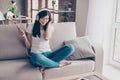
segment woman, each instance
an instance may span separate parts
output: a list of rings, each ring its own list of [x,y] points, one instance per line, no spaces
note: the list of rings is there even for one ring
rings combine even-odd
[[[26,46],[29,49],[31,49],[31,54],[32,52],[30,59],[31,64],[34,66],[38,67],[42,67],[41,70],[44,70],[44,68],[60,67],[61,67],[71,64],[71,62],[65,61],[61,61],[63,60],[67,57],[73,53],[73,46],[71,45],[66,45],[61,48],[57,50],[52,52],[50,48],[49,41],[52,35],[53,30],[53,26],[51,24],[52,20],[51,17],[51,13],[46,9],[42,9],[42,11],[41,9],[37,15],[35,22],[33,26],[33,28],[29,27],[28,28],[26,31],[27,32],[27,36],[25,33],[22,29],[19,28],[19,31],[21,35],[24,39]]]

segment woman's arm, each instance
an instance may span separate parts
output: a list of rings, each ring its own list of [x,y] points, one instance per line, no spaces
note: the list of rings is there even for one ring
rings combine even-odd
[[[29,49],[31,48],[31,42],[32,38],[31,40],[31,34],[28,34],[28,32],[26,37],[26,35],[23,29],[22,29],[18,27],[18,31],[19,31],[21,36],[23,37],[26,47]]]
[[[27,32],[27,36],[26,33],[24,37],[23,38],[26,46],[29,50],[31,47],[31,42],[32,38],[31,40],[32,36],[32,35],[28,33]]]
[[[51,22],[48,24],[48,26],[44,34],[44,36],[45,40],[49,40],[52,36],[52,33]]]

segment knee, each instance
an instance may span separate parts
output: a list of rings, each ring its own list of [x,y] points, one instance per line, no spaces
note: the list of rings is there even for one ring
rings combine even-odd
[[[42,57],[41,53],[33,53],[31,57],[32,60],[37,61],[42,60]]]
[[[71,52],[69,53],[72,53],[74,52],[74,46],[72,44],[68,44],[64,46]]]

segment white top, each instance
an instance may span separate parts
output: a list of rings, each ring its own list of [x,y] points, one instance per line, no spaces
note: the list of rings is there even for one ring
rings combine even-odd
[[[44,31],[45,30],[41,30],[41,36],[39,37],[33,37],[32,35],[32,41],[31,48],[31,52],[42,53],[47,51],[51,51],[50,44],[49,45],[49,40],[45,40],[43,35]],[[27,33],[32,33],[32,30],[33,26],[28,26],[28,28],[26,30]],[[51,30],[53,31],[53,26],[51,26]]]

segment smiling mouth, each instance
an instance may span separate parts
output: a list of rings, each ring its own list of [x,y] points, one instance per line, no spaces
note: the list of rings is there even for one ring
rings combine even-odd
[[[45,25],[47,23],[42,23],[42,25]]]

